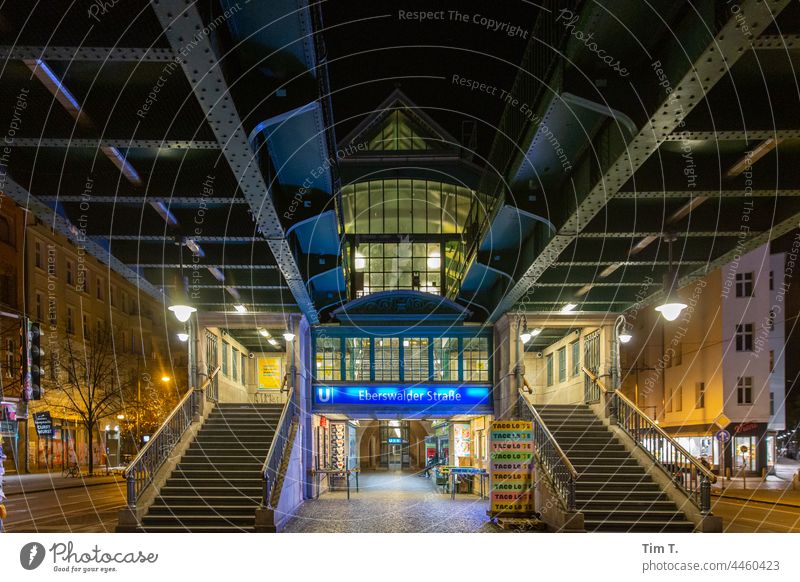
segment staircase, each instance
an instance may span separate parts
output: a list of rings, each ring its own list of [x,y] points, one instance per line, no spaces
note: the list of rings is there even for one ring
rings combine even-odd
[[[583,513],[586,531],[615,532],[691,532],[695,527],[652,479],[587,405],[536,405],[536,410],[578,473],[575,496],[575,510]]]
[[[143,518],[141,532],[223,532],[254,531],[255,513],[260,504],[263,493],[262,466],[273,438],[284,405],[278,404],[217,404]]]

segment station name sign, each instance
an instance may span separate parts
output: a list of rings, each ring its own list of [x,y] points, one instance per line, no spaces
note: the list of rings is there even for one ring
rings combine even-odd
[[[420,408],[431,406],[448,406],[455,405],[466,408],[478,406],[487,406],[491,404],[490,393],[490,386],[486,385],[429,385],[397,385],[337,386],[317,385],[314,389],[315,404],[321,406],[329,405],[362,406],[396,406]]]

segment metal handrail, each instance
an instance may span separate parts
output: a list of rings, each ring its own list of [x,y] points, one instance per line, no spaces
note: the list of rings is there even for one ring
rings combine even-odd
[[[669,475],[672,480],[705,515],[711,512],[711,484],[716,482],[717,476],[704,466],[690,453],[633,402],[618,390],[609,391],[594,373],[582,366],[585,374],[601,391],[612,397],[611,408],[616,411],[617,423],[656,464],[662,471]]]
[[[521,389],[518,395],[526,405],[533,418],[533,440],[538,464],[544,469],[558,494],[568,511],[575,511],[575,492],[578,474],[573,465],[548,428],[538,412],[525,396]]]
[[[290,415],[290,408],[295,405],[295,398],[296,390],[293,385],[289,391],[288,399],[284,406],[278,421],[274,436],[261,470],[263,482],[263,487],[262,506],[269,508],[273,508],[271,501],[271,488],[277,481],[283,450],[288,440],[294,415],[294,410]]]
[[[124,471],[123,475],[127,482],[127,503],[129,508],[135,509],[137,500],[145,489],[151,484],[155,474],[172,451],[186,430],[193,422],[194,399],[201,396],[207,387],[221,369],[217,367],[208,377],[198,390],[192,389],[188,390],[154,434]],[[201,394],[196,397],[195,393]]]

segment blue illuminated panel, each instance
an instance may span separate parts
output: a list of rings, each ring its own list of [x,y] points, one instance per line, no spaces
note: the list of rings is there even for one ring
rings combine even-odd
[[[395,408],[412,409],[419,412],[438,412],[443,409],[467,413],[481,413],[491,407],[490,386],[486,385],[364,385],[340,386],[318,385],[314,386],[314,409],[333,408],[345,408],[374,409]]]

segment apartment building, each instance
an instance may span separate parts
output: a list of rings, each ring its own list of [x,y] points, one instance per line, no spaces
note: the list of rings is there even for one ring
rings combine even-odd
[[[767,244],[735,260],[679,292],[688,307],[675,322],[667,322],[648,306],[628,312],[634,338],[622,350],[623,391],[695,456],[705,460],[717,470],[745,471],[755,474],[773,470],[776,458],[778,432],[785,429],[784,309],[787,286],[784,253],[771,254]]]

